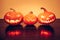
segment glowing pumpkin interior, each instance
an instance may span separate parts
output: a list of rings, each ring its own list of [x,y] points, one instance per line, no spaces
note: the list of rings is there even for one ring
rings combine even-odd
[[[45,8],[41,7],[43,8],[40,8],[44,10],[44,13],[40,13],[38,16],[38,19],[40,23],[50,23],[54,21],[55,21],[56,17],[54,13],[50,12],[48,12]]]

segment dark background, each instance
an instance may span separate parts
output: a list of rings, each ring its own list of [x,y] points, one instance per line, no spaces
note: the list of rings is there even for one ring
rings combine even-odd
[[[23,34],[18,37],[14,37],[12,38],[7,36],[6,33],[6,29],[9,25],[6,23],[5,22],[3,19],[0,19],[0,40],[45,40],[47,39],[41,38],[40,39],[39,30],[36,30],[34,26],[32,30],[31,28],[29,32],[27,28],[27,32],[26,33],[25,29],[21,29],[22,33]],[[54,32],[54,37],[49,38],[51,39],[48,38],[47,40],[56,40],[60,40],[60,19],[55,19],[57,20],[53,23],[49,24],[53,29],[55,33]]]

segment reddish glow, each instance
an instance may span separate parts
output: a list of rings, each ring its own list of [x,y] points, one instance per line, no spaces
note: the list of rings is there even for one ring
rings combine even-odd
[[[49,31],[42,30],[40,33],[41,36],[46,37],[50,37],[51,36],[51,32]]]
[[[20,31],[15,31],[15,34],[18,35],[20,34]]]
[[[9,30],[8,35],[13,37],[16,36],[20,35],[22,33],[20,31],[16,30],[14,31],[10,31]]]
[[[8,32],[9,37],[10,36],[14,36],[16,34],[12,31],[10,32]]]

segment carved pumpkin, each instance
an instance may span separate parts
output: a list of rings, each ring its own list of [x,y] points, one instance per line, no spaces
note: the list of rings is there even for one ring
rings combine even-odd
[[[9,9],[13,11],[11,11],[7,12],[4,17],[4,20],[11,25],[15,25],[19,24],[22,20],[23,17],[21,13],[15,11],[15,10],[11,8]]]
[[[37,21],[37,17],[33,14],[32,10],[30,13],[25,16],[24,17],[23,19],[24,23],[31,25],[36,23]]]
[[[50,12],[49,12],[44,8],[42,7],[40,8],[44,10],[44,13],[40,13],[38,16],[38,21],[41,23],[47,24],[52,22],[55,21],[56,17],[54,13]]]

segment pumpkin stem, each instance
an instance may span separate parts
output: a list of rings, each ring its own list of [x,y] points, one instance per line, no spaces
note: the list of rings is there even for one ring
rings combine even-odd
[[[12,8],[9,9],[15,12],[16,11]]]
[[[30,11],[31,14],[34,14],[32,13],[34,12]]]
[[[40,8],[44,10],[44,12],[48,11],[43,7]]]

